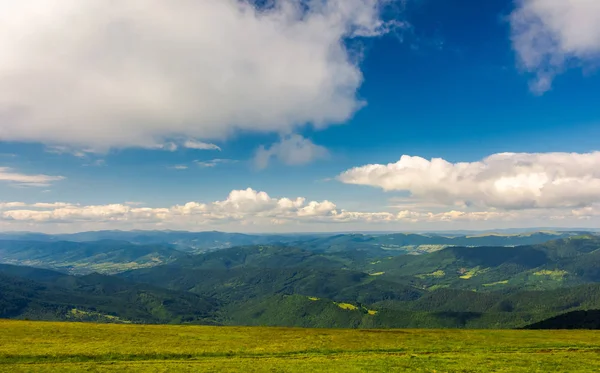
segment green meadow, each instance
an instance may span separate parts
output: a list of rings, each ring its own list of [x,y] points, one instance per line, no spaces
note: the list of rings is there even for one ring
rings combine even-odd
[[[143,325],[37,322],[0,320],[0,372],[77,372],[81,371],[186,372],[392,372],[583,372],[600,371],[600,332],[591,331],[473,330],[435,330],[405,329],[373,330],[190,326],[176,325]]]

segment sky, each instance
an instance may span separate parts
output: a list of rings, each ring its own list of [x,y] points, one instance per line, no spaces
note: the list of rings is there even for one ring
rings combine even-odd
[[[600,219],[600,2],[593,0],[202,0],[129,0],[113,2],[102,0],[0,0],[0,231],[70,232],[105,229],[176,229],[196,231],[277,232],[408,231],[484,230],[533,227],[599,228]]]

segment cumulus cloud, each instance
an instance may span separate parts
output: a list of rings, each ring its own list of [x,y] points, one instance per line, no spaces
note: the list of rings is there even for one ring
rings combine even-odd
[[[537,223],[544,223],[556,221],[569,222],[576,225],[582,220],[596,222],[600,217],[600,204],[574,209],[536,209],[518,210],[465,210],[433,211],[403,210],[395,213],[386,211],[350,211],[340,208],[332,201],[309,201],[305,198],[272,197],[264,191],[257,191],[249,188],[244,190],[234,190],[223,200],[211,202],[192,202],[166,207],[143,207],[138,203],[127,202],[122,204],[86,205],[65,202],[28,204],[21,202],[0,202],[0,226],[10,229],[16,226],[39,230],[48,230],[43,228],[50,226],[120,229],[125,227],[138,228],[206,229],[225,225],[236,228],[251,226],[263,231],[271,231],[275,225],[281,230],[299,229],[303,226],[310,227],[340,225],[364,229],[372,224],[392,224],[403,229],[418,226],[431,228],[430,224],[437,228],[447,225],[454,227],[473,228],[472,224],[482,224],[489,223],[495,228],[504,223],[508,226],[525,222],[529,225]]]
[[[0,202],[0,209],[5,209],[19,207],[24,207],[28,205],[23,202]]]
[[[337,214],[336,205],[328,201],[306,203],[305,198],[272,198],[266,192],[258,191],[249,188],[245,190],[233,190],[225,200],[208,203],[194,202],[162,208],[139,207],[129,204],[116,204],[83,206],[78,204],[62,203],[37,203],[33,204],[13,203],[4,203],[0,205],[5,211],[1,213],[4,219],[16,221],[45,222],[62,222],[69,223],[81,221],[109,222],[126,221],[173,221],[194,217],[196,221],[211,222],[222,220],[228,221],[260,218],[269,219],[298,219],[304,217],[330,216]]]
[[[593,205],[575,209],[571,211],[572,215],[582,220],[586,220],[590,219],[594,217],[599,217],[600,215],[600,203],[596,204],[593,204]]]
[[[518,5],[510,17],[513,45],[521,65],[527,71],[536,75],[530,86],[534,92],[542,93],[550,89],[555,76],[572,65],[588,67],[593,67],[600,62],[600,2],[595,0],[519,0]]]
[[[116,1],[94,0],[0,0],[0,140],[39,142],[54,145],[88,148],[95,151],[109,148],[134,146],[169,149],[174,146],[160,146],[172,138],[223,139],[237,130],[264,132],[291,133],[294,128],[310,123],[318,128],[345,121],[364,104],[355,95],[363,79],[357,62],[347,48],[346,39],[382,35],[399,22],[385,23],[381,18],[383,0],[275,0],[260,8],[251,0],[209,0],[199,1],[177,0],[138,0]]]
[[[260,169],[266,168],[272,159],[274,158],[287,165],[301,165],[309,163],[317,159],[326,158],[329,154],[326,148],[322,146],[314,144],[311,140],[299,135],[291,135],[282,138],[279,142],[273,144],[268,148],[261,146],[257,151],[254,159],[256,166]]]
[[[19,173],[10,168],[6,167],[0,167],[0,182],[8,182],[24,186],[48,186],[51,182],[63,180],[65,178],[62,176],[53,176],[41,174],[33,175]]]
[[[449,205],[489,207],[507,209],[578,207],[587,206],[600,201],[600,152],[579,154],[575,153],[501,153],[492,155],[480,161],[451,163],[441,158],[428,159],[403,155],[398,162],[385,165],[373,164],[354,168],[346,171],[338,176],[339,180],[348,184],[365,185],[382,188],[387,191],[406,191],[420,200],[437,202]]]

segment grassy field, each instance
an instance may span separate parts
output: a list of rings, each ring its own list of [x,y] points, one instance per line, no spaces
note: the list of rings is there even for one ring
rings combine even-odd
[[[36,322],[0,320],[0,372],[49,372],[110,371],[157,372],[187,371],[200,372],[386,372],[390,371],[435,372],[584,372],[600,371],[600,332],[588,331],[408,330],[349,330],[242,327],[155,326]]]

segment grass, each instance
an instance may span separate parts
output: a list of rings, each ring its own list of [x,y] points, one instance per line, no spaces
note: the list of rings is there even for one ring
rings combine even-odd
[[[563,270],[541,270],[533,273],[536,276],[548,276],[554,279],[562,279],[566,274],[567,276],[568,272]]]
[[[499,285],[503,285],[508,283],[508,280],[502,280],[504,281],[499,281],[491,283],[483,284],[484,287],[487,287]]]
[[[568,372],[591,372],[600,370],[600,333],[593,331],[576,331],[420,330],[347,330],[240,327],[166,326],[32,322],[0,320],[0,372],[64,372],[97,371],[166,372],[176,371],[229,372],[364,372]]]
[[[490,268],[486,268],[480,269],[480,267],[474,267],[476,268],[468,269],[462,269],[461,272],[462,276],[458,276],[462,279],[470,279],[475,276],[486,273],[490,270]]]
[[[358,308],[357,306],[347,303],[340,303],[334,302],[338,307],[347,310],[357,310]]]
[[[451,286],[447,284],[436,284],[427,288],[426,290],[431,291],[435,291],[433,290],[448,288]]]
[[[440,278],[444,277],[446,275],[445,271],[441,270],[438,270],[428,274],[420,274],[415,276],[421,279],[426,279],[427,277]]]

